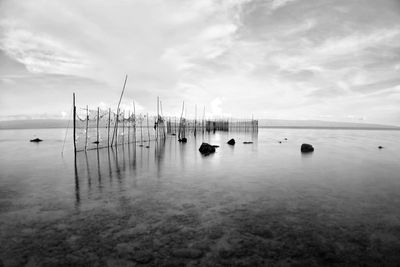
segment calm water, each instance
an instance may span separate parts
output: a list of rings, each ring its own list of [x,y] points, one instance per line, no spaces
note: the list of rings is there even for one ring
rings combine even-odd
[[[251,266],[371,265],[397,264],[400,260],[400,131],[268,129],[260,129],[257,135],[241,133],[219,133],[189,138],[187,145],[179,143],[171,136],[163,142],[151,142],[149,149],[133,144],[115,149],[104,149],[78,153],[75,166],[70,135],[62,156],[61,151],[65,133],[63,129],[45,129],[41,130],[0,130],[0,260],[6,266],[48,266],[63,265],[86,266],[132,266],[144,264],[155,266]],[[203,141],[220,146],[215,154],[204,157],[197,150]],[[300,153],[301,143],[312,143],[316,152],[305,155]],[[36,136],[46,140],[38,144],[28,142]],[[225,144],[231,138],[235,138],[237,143],[234,147]],[[246,146],[242,141],[254,141]]]

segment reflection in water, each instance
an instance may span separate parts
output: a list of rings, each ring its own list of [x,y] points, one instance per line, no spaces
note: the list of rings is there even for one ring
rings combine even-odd
[[[79,207],[80,201],[80,194],[79,183],[79,179],[77,165],[77,159],[75,154],[74,159],[74,167],[75,185],[75,206],[78,207]]]
[[[154,177],[161,178],[163,169],[163,161],[165,158],[165,152],[166,140],[159,140],[152,145],[153,149],[144,148],[143,146],[137,146],[134,144],[130,144],[123,147],[92,150],[76,154],[74,161],[75,183],[75,201],[78,206],[82,200],[81,191],[83,186],[87,186],[88,196],[95,196],[103,193],[103,190],[122,191],[126,189],[125,185],[127,178],[134,189],[137,187],[137,178],[138,172],[137,167],[137,155],[139,152],[140,175],[152,173],[154,171]],[[104,173],[109,177],[109,187],[104,187],[103,181]],[[91,171],[93,168],[97,169],[96,174]],[[114,188],[116,180],[118,187]],[[149,159],[154,158],[154,162]]]

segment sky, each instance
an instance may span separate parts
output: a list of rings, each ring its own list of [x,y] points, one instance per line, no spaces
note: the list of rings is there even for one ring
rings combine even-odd
[[[26,1],[0,0],[0,120],[39,118],[69,118],[71,110],[72,92],[76,92],[79,111],[88,104],[90,108],[116,108],[126,74],[128,78],[122,108],[132,111],[135,100],[136,112],[156,113],[156,97],[160,96],[164,115],[178,115],[184,100],[188,117],[194,117],[196,108],[199,117],[205,111],[207,117],[265,118],[270,119],[341,121],[400,125],[400,0],[137,0],[127,1],[73,0],[32,0]]]

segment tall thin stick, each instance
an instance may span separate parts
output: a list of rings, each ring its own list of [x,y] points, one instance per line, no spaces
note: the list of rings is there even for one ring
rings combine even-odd
[[[85,142],[85,151],[87,150],[88,136],[88,127],[89,117],[88,110],[88,106],[86,106],[86,129],[85,133],[86,131]]]
[[[111,122],[110,123],[111,116],[110,118],[111,112],[111,108],[109,108],[108,115],[108,134],[107,143],[109,148],[110,144],[110,130]]]
[[[182,118],[184,110],[184,100],[183,103],[182,110],[179,123],[178,135],[178,139],[182,139],[181,138]]]
[[[75,97],[75,93],[73,93],[73,138],[74,152],[75,158],[76,156],[76,112]]]
[[[128,75],[126,75],[123,87],[120,98],[118,103],[117,110],[117,118],[115,123],[113,135],[111,144],[112,143],[113,143],[115,135],[117,134],[118,123],[119,113],[120,105],[125,89],[125,88],[127,81]],[[118,144],[118,140],[116,140],[116,145]],[[115,138],[118,139],[118,138],[119,137]]]
[[[149,122],[149,116],[147,112],[147,125],[148,139],[148,140],[150,146],[150,137]]]
[[[162,102],[161,100],[159,101],[160,105],[161,117],[162,122],[162,126],[163,138],[165,139],[166,136],[165,129],[164,119],[162,107]]]
[[[97,126],[96,124],[97,131],[96,136],[97,134],[97,139],[96,143],[99,144],[99,106],[97,109]]]
[[[157,113],[156,128],[156,140],[158,140],[158,134],[159,126],[158,128],[159,124],[158,126],[159,120],[159,98],[157,95]]]

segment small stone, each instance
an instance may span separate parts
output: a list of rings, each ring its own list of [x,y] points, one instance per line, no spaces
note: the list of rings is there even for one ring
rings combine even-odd
[[[233,138],[231,139],[226,143],[230,145],[235,145],[235,140]]]
[[[301,147],[301,151],[302,153],[306,153],[313,152],[314,150],[313,146],[309,144],[302,144]]]
[[[253,144],[253,142],[251,141],[247,141],[243,142],[243,144]]]
[[[31,139],[30,142],[41,142],[44,140],[37,138],[33,139]]]
[[[383,149],[383,146],[378,146],[378,149]]]
[[[284,138],[284,140],[289,140],[286,138]]]

